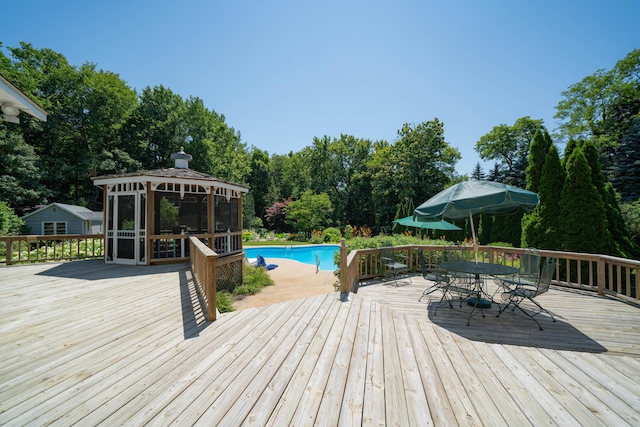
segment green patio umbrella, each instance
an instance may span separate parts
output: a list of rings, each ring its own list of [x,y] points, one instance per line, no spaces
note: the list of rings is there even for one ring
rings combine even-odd
[[[412,216],[411,216],[392,221],[399,224],[399,225],[418,228],[426,229],[449,230],[461,230],[463,229],[455,225],[444,220],[422,221],[414,221]]]
[[[501,215],[512,214],[520,211],[528,212],[534,209],[539,203],[539,199],[536,193],[498,182],[478,180],[471,180],[458,183],[442,191],[420,205],[414,211],[413,220],[418,221],[430,221],[442,219],[456,220],[466,218],[470,218],[474,245],[477,261],[477,246],[473,216],[482,213],[490,215]]]

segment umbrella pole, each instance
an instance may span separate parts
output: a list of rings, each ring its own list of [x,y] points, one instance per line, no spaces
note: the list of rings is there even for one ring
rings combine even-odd
[[[476,265],[478,262],[478,250],[479,248],[476,240],[476,236],[475,232],[473,219],[471,211],[470,210],[469,214],[472,231],[473,243],[473,247],[475,255],[475,259]]]

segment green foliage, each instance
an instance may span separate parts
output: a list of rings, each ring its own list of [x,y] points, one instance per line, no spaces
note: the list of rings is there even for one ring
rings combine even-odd
[[[339,229],[331,227],[327,228],[322,231],[322,241],[325,243],[331,243],[340,242],[342,236]]]
[[[302,243],[303,241],[304,243],[308,242],[309,238],[308,234],[303,232],[298,232],[300,233],[289,233],[286,238],[287,241],[298,242]]]
[[[526,170],[526,189],[538,193],[540,185],[544,163],[552,142],[546,130],[538,129],[535,134],[529,148],[528,163]]]
[[[640,246],[640,199],[633,202],[622,203],[620,206],[622,214],[629,231],[630,238],[635,246]],[[635,257],[636,259],[640,258],[640,254],[635,253]]]
[[[293,201],[289,203],[286,209],[286,222],[294,227],[297,231],[310,232],[316,229],[322,229],[330,223],[330,215],[333,211],[330,199],[326,193],[317,194],[313,194],[311,190],[307,190],[301,195],[299,200]]]
[[[471,174],[470,178],[474,180],[485,180],[486,176],[480,162],[477,162]]]
[[[163,197],[160,201],[160,226],[161,230],[171,230],[178,225],[179,206],[175,206],[169,201]]]
[[[546,158],[553,144],[547,132],[538,129],[535,134],[529,150],[529,154],[528,165],[526,171],[526,188],[539,194],[541,185]],[[544,231],[541,225],[541,221],[540,212],[543,206],[539,205],[532,212],[525,214],[522,220],[522,243],[523,247],[534,247],[539,248],[543,237]],[[556,188],[562,188],[561,186]]]
[[[640,153],[636,148],[638,144],[638,131],[633,130],[640,113],[640,49],[634,49],[609,70],[599,70],[573,85],[562,93],[563,98],[556,107],[557,112],[555,117],[561,121],[560,130],[565,138],[592,140],[601,156],[600,160],[604,170],[614,172],[617,176],[613,182],[617,191],[626,197],[628,190],[632,196],[640,196],[640,180],[634,179],[633,186],[629,186],[624,174],[638,168],[636,163],[640,158]],[[622,169],[618,175],[617,169]]]
[[[611,169],[613,176],[612,181],[617,191],[624,200],[632,200],[640,197],[640,114],[632,119],[629,127],[624,134],[620,145],[616,150],[616,163]]]
[[[13,207],[18,207],[40,203],[46,191],[40,183],[41,174],[37,164],[39,159],[32,146],[28,145],[20,134],[3,128],[2,121],[0,124],[0,168],[3,172],[0,178],[0,199],[6,202]]]
[[[349,239],[353,238],[354,232],[354,231],[353,227],[349,224],[347,224],[344,228],[344,237],[345,239]]]
[[[542,171],[538,194],[540,199],[540,203],[531,214],[525,216],[523,224],[522,247],[533,247],[544,249],[560,250],[562,246],[561,227],[562,214],[560,209],[561,193],[558,189],[562,189],[565,181],[565,172],[560,160],[556,147],[552,144],[547,153]]]
[[[25,224],[23,220],[18,217],[8,203],[0,200],[0,236],[15,235],[26,234]]]
[[[519,212],[514,214],[502,216],[495,216],[491,217],[491,232],[489,241],[497,241],[508,242],[516,247],[520,247],[521,243],[521,225],[523,214]]]
[[[607,246],[606,241],[603,237],[607,234],[605,208],[601,196],[591,181],[591,171],[582,150],[577,147],[573,152],[566,164],[566,179],[562,190],[560,206],[561,210],[561,236],[562,246],[561,250],[575,252],[612,254],[612,248]]]
[[[254,207],[254,215],[261,219],[265,215],[266,209],[276,200],[270,200],[270,194],[274,185],[273,181],[273,177],[270,170],[269,157],[267,152],[254,147],[251,151],[251,166],[248,178],[248,184],[251,190],[249,194],[252,199]]]
[[[504,182],[522,188],[526,187],[526,180],[524,175],[527,165],[527,158],[529,151],[529,147],[537,131],[544,129],[542,120],[534,120],[527,116],[516,120],[513,126],[509,126],[504,124],[496,126],[487,134],[481,137],[476,144],[475,149],[483,160],[496,160],[496,166],[500,171],[499,175],[504,177]],[[498,175],[495,171],[492,175]]]
[[[235,288],[234,293],[236,295],[253,295],[258,292],[264,287],[274,285],[274,282],[263,267],[258,268],[245,265],[243,267],[243,284]]]
[[[36,261],[67,259],[66,260],[92,258],[99,259],[104,257],[104,242],[102,239],[92,240],[74,240],[70,235],[70,240],[56,241],[41,241],[39,248],[33,243],[21,246],[21,251],[13,250],[12,255],[13,263]],[[2,241],[0,248],[0,256],[6,257],[6,249]],[[12,249],[17,249],[17,242]],[[7,258],[3,258],[0,262],[4,262]],[[18,234],[24,234],[23,232]]]
[[[234,299],[231,293],[227,291],[220,291],[216,293],[216,306],[219,312],[222,313],[233,312],[234,310],[233,303]]]

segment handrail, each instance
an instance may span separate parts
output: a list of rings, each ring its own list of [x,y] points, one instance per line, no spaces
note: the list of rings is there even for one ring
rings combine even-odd
[[[217,312],[216,307],[216,262],[219,255],[202,243],[196,236],[188,236],[192,250],[190,252],[190,261],[196,284],[196,289],[204,301],[206,308],[206,316],[208,321],[215,321]]]
[[[213,248],[218,255],[229,255],[241,253],[243,249],[242,242],[242,232],[224,232],[211,234],[210,233],[190,234],[170,234],[148,235],[151,251],[150,263],[155,263],[169,261],[180,261],[189,259],[189,248],[187,242],[190,236],[196,237],[207,244],[213,241]]]
[[[82,235],[25,235],[0,237],[0,241],[4,242],[4,259],[0,258],[0,263],[11,265],[18,263],[31,263],[66,260],[100,258],[104,258],[104,234],[84,234]]]
[[[541,250],[542,257],[554,256],[558,259],[553,284],[565,287],[581,289],[596,292],[600,295],[609,295],[635,303],[640,303],[640,296],[637,290],[637,280],[640,269],[640,261],[604,255]],[[349,251],[343,239],[340,256],[340,283],[341,297],[344,301],[349,292],[356,292],[360,281],[384,275],[380,256],[380,248],[370,248]],[[524,249],[492,246],[480,246],[478,252],[478,261],[496,263],[518,267]],[[418,271],[417,248],[423,249],[427,264],[437,264],[445,248],[451,248],[451,246],[433,245],[406,245],[393,247],[395,251],[404,251],[411,271]],[[473,246],[454,246],[468,260],[474,259]]]

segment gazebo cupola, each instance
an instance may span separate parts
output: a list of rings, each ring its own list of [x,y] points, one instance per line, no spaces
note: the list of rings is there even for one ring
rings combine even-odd
[[[189,259],[188,234],[197,237],[218,254],[219,258],[231,256],[241,261],[243,256],[242,241],[242,195],[248,191],[247,187],[189,169],[187,164],[193,158],[181,147],[180,151],[171,155],[176,167],[113,175],[93,177],[94,185],[104,188],[105,262],[125,264],[149,264],[168,261]]]

